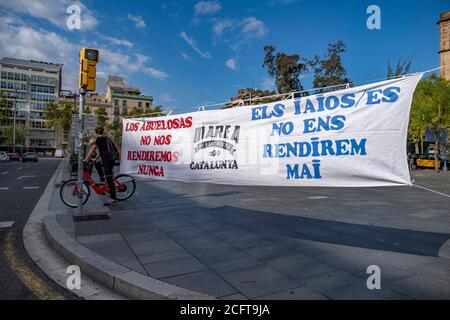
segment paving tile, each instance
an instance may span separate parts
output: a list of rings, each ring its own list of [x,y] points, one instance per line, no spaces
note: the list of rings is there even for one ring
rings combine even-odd
[[[221,274],[224,279],[231,284],[247,297],[251,299],[260,296],[282,291],[293,288],[299,287],[302,283],[266,266],[259,266],[255,267],[228,272]]]
[[[155,231],[139,232],[123,232],[122,234],[125,239],[129,242],[136,242],[150,240],[158,240],[167,238],[166,234],[158,230],[153,230]]]
[[[155,253],[169,251],[183,248],[173,240],[169,239],[160,239],[158,240],[150,240],[135,242],[130,243],[130,245],[135,254],[139,256],[143,255],[147,255]]]
[[[221,247],[205,250],[200,250],[195,252],[195,255],[197,258],[205,263],[210,264],[224,261],[228,261],[240,258],[250,257],[245,252],[230,245],[226,245]]]
[[[139,255],[138,257],[142,264],[146,264],[158,262],[175,259],[178,258],[185,258],[193,256],[188,252],[182,248],[178,248],[180,249],[169,250],[171,251],[158,252],[150,254],[144,255]]]
[[[388,288],[385,288],[385,285],[381,284],[381,289],[379,290],[375,289],[371,290],[368,289],[365,281],[361,281],[353,284],[340,286],[328,291],[327,291],[326,295],[331,299],[338,300],[401,300],[410,299],[410,297],[395,292]]]
[[[286,290],[279,292],[259,297],[255,299],[262,300],[327,300],[327,297],[312,289],[305,286],[302,287]]]
[[[215,249],[228,246],[227,244],[222,241],[221,241],[214,237],[210,236],[204,236],[200,237],[185,239],[179,239],[177,242],[187,250],[193,252],[201,250]]]
[[[284,256],[267,260],[266,263],[270,266],[288,275],[297,280],[302,280],[306,278],[323,274],[329,272],[336,271],[336,269],[328,264],[322,262],[307,256],[301,255],[293,255],[291,256]]]
[[[208,268],[197,259],[193,257],[185,257],[183,258],[178,258],[144,265],[145,270],[147,271],[149,275],[158,279],[183,274],[205,270]]]
[[[296,255],[298,252],[284,245],[274,244],[272,241],[272,244],[264,246],[257,247],[244,249],[245,252],[251,256],[259,260],[269,260],[278,257],[283,256]]]
[[[340,271],[335,271],[324,273],[314,276],[309,277],[302,280],[307,286],[321,293],[325,293],[335,288],[360,282],[364,281],[365,284],[366,280],[346,272],[338,270]]]
[[[225,281],[215,273],[211,271],[207,270],[208,271],[203,271],[181,275],[172,277],[164,278],[163,281],[185,288],[195,291],[211,295],[215,297],[227,296],[228,295],[237,294],[238,290]]]
[[[109,234],[104,234],[85,236],[78,236],[77,241],[84,244],[101,242],[118,241],[123,241],[123,236],[119,233],[113,233]]]
[[[251,257],[247,256],[243,257],[229,260],[216,262],[208,264],[208,267],[215,271],[219,273],[223,273],[242,269],[246,269],[252,267],[260,266],[263,265],[261,262]]]
[[[239,294],[231,294],[233,295],[222,296],[224,297],[219,297],[219,299],[224,300],[247,300],[249,299],[244,296],[245,295]]]
[[[87,248],[101,255],[112,255],[127,254],[130,252],[130,248],[127,243],[123,240],[118,241],[99,242],[93,243],[88,243],[83,245],[87,247]]]
[[[442,280],[426,275],[415,275],[390,283],[389,286],[390,289],[398,293],[403,294],[415,299],[439,299],[443,299],[447,300],[450,299],[450,281],[446,281]]]

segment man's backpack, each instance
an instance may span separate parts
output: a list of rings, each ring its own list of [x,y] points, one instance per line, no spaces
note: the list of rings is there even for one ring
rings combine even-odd
[[[113,162],[119,159],[119,153],[117,148],[111,138],[107,137],[106,139],[107,153],[107,160]]]

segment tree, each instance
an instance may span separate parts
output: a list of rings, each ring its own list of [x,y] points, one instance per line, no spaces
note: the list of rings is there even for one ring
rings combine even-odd
[[[342,41],[338,41],[338,42],[328,45],[327,53],[322,60],[317,54],[308,64],[313,68],[314,74],[314,79],[313,84],[315,88],[321,88],[346,84],[350,82],[346,75],[346,70],[342,62],[342,55],[345,51],[345,45]],[[323,89],[318,91],[323,93]]]
[[[13,145],[13,130],[14,132],[13,126],[6,126],[0,128],[0,142],[2,145],[11,146]],[[25,138],[26,136],[29,132],[29,128],[28,128],[24,125],[20,125],[16,126],[16,145],[25,145]]]
[[[6,108],[7,110],[7,101],[4,95],[3,96],[3,92],[0,91],[0,121],[7,119]]]
[[[273,91],[250,88],[246,88],[244,89],[239,89],[237,95],[229,99],[232,101],[226,104],[225,104],[224,108],[229,108],[236,107],[242,105],[252,105],[264,103],[268,103],[280,100],[280,97],[267,97],[277,94]]]
[[[264,46],[265,55],[263,65],[267,70],[270,76],[275,79],[275,83],[279,94],[292,92],[293,91],[299,91],[303,90],[300,80],[300,74],[309,70],[305,59],[301,59],[298,54],[288,55],[283,52],[274,53],[276,49],[273,45]]]
[[[153,108],[144,109],[135,107],[130,110],[127,115],[127,118],[131,118],[150,117],[156,117],[165,115],[162,111],[162,107],[161,106],[157,106],[152,109]]]
[[[60,104],[49,103],[44,110],[45,119],[47,120],[46,125],[49,128],[61,128],[64,130],[64,134],[66,134],[70,131],[72,119],[73,105],[70,103],[65,102]]]
[[[408,73],[410,69],[411,65],[411,60],[409,59],[403,61],[399,60],[397,63],[396,67],[394,69],[391,65],[390,60],[388,60],[387,69],[387,77],[388,79],[394,77],[400,76]]]
[[[105,127],[106,123],[109,118],[107,114],[106,109],[102,107],[95,109],[95,111],[94,112],[97,117],[97,125],[103,127]]]
[[[420,130],[424,131],[427,128],[433,131],[436,137],[439,129],[446,129],[450,128],[450,82],[440,78],[435,75],[432,75],[427,78],[420,81],[415,92],[412,105],[410,131]],[[438,171],[438,165],[440,144],[438,138],[435,143],[435,170]]]
[[[121,122],[117,121],[114,121],[113,124],[107,126],[108,132],[115,144],[120,148],[121,148],[122,138],[122,130],[123,126]]]

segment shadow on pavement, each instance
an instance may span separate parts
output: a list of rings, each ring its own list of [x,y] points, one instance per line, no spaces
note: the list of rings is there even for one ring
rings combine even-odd
[[[224,206],[208,210],[208,213],[230,224],[254,233],[268,236],[285,237],[293,240],[298,239],[370,249],[401,253],[437,257],[440,247],[450,238],[450,234],[409,230],[403,229],[330,221],[305,217],[291,216],[230,206]]]

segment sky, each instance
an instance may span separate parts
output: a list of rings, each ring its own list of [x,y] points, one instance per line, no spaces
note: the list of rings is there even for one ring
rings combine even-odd
[[[97,91],[102,95],[107,75],[123,76],[128,84],[140,87],[145,95],[154,96],[154,104],[177,113],[189,112],[204,104],[224,102],[236,94],[238,89],[250,87],[274,90],[274,82],[262,65],[265,45],[271,45],[288,54],[299,54],[302,58],[311,59],[315,55],[324,56],[328,45],[342,39],[346,46],[343,61],[349,78],[356,84],[386,78],[388,59],[394,64],[399,60],[412,59],[411,72],[428,70],[439,66],[439,33],[437,23],[440,13],[450,10],[450,2],[446,0],[409,1],[403,0],[368,1],[362,0],[226,0],[134,1],[86,0],[80,1],[58,0],[0,0],[0,56],[63,63],[63,89],[76,90],[78,71],[78,55],[82,47],[99,48],[101,61],[97,66]],[[371,14],[366,11],[371,4],[380,7],[380,29],[369,29],[366,23]],[[313,73],[307,72],[300,77],[304,88],[312,88]],[[80,28],[67,9],[74,5],[80,10]]]

